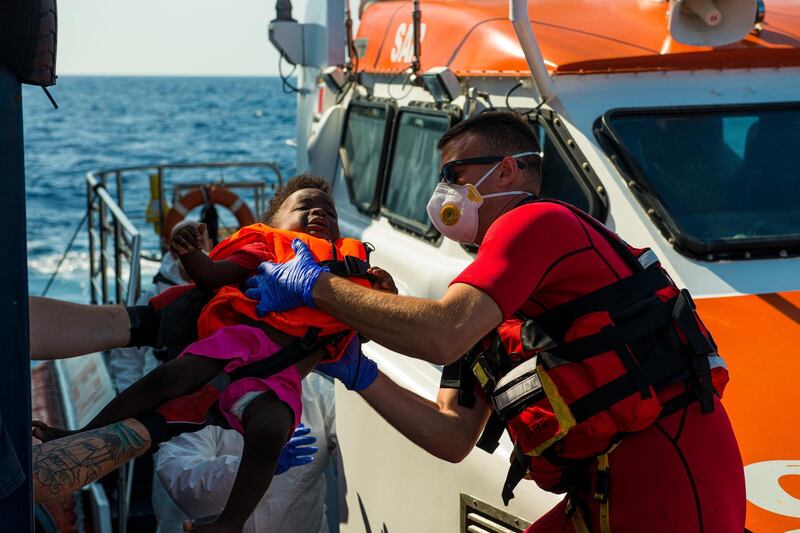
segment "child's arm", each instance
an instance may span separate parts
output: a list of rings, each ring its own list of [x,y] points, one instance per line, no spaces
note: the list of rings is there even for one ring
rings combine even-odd
[[[244,280],[251,274],[249,270],[231,261],[225,260],[214,261],[202,251],[202,235],[205,231],[205,224],[199,224],[198,226],[186,225],[175,232],[170,246],[179,256],[181,263],[190,279],[200,288],[206,290],[214,290],[226,285],[233,284]]]

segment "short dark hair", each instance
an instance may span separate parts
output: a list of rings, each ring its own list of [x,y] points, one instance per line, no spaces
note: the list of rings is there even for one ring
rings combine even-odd
[[[264,217],[265,223],[269,224],[285,200],[291,195],[299,190],[306,189],[317,189],[329,195],[331,194],[331,187],[329,182],[324,178],[305,173],[291,178],[276,190],[275,194],[269,201],[267,211]]]
[[[498,111],[487,111],[474,116],[457,124],[444,133],[438,142],[437,149],[440,151],[453,140],[465,134],[478,135],[485,143],[487,147],[487,155],[508,155],[528,151],[539,151],[539,145],[536,133],[526,120],[521,116],[515,113]]]

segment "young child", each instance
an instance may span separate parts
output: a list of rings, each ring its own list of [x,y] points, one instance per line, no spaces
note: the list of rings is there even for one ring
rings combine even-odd
[[[290,246],[291,239],[296,236],[308,241],[308,237],[280,232],[276,241],[262,238],[269,228],[261,225],[247,226],[216,247],[209,258],[201,251],[201,241],[204,228],[200,227],[187,226],[176,232],[172,244],[189,276],[202,289],[213,290],[222,288],[204,310],[198,322],[199,341],[192,344],[176,359],[157,368],[117,396],[82,431],[98,428],[123,419],[148,413],[170,400],[198,390],[222,371],[230,372],[241,366],[266,358],[296,340],[297,328],[293,328],[290,315],[265,317],[266,322],[255,321],[255,303],[247,300],[235,286],[252,275],[262,261],[274,258],[275,246]],[[301,397],[300,381],[327,352],[323,348],[299,363],[267,378],[245,378],[232,382],[219,397],[219,407],[229,424],[244,435],[244,446],[242,460],[226,506],[213,524],[186,523],[186,531],[240,531],[269,486],[281,448],[300,419]],[[274,229],[291,231],[329,241],[333,256],[338,250],[362,246],[362,255],[367,253],[362,244],[349,238],[340,241],[337,214],[330,194],[330,187],[325,179],[304,175],[290,179],[270,201],[266,220]],[[33,435],[44,441],[76,433],[49,427],[35,420]],[[375,277],[374,288],[396,291],[390,276],[380,269],[370,267],[369,272]],[[305,313],[313,313],[313,325],[338,323],[333,318],[319,310],[303,308]],[[248,312],[241,305],[251,306]],[[339,322],[342,332],[347,328]],[[245,312],[238,315],[237,308]]]

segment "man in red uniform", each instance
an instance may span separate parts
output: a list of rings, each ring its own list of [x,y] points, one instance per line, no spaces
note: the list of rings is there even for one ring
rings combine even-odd
[[[300,250],[296,260],[280,265],[264,264],[264,273],[252,281],[249,295],[261,298],[261,313],[303,305],[318,306],[389,349],[436,364],[451,365],[480,340],[518,312],[532,317],[632,275],[632,270],[602,229],[563,204],[533,201],[540,191],[540,157],[534,133],[524,121],[508,113],[483,113],[453,127],[439,142],[443,165],[442,179],[427,208],[433,222],[447,238],[480,245],[476,260],[454,279],[442,299],[434,300],[385,294],[359,287],[323,271]],[[699,401],[692,401],[640,431],[623,436],[608,458],[612,479],[607,492],[610,531],[717,532],[741,532],[744,528],[745,499],[742,463],[737,444],[724,409],[715,395],[703,414]],[[441,388],[434,404],[402,388],[379,372],[376,379],[360,379],[357,373],[372,362],[362,356],[359,361],[343,362],[329,372],[357,391],[390,423],[420,447],[452,463],[462,460],[476,444],[492,410],[486,398],[479,394],[473,407],[460,406],[456,389]],[[531,532],[573,531],[581,530],[564,501],[531,526]],[[586,496],[572,506],[581,508],[586,530],[602,531],[599,503]],[[578,482],[597,490],[597,466],[586,466]]]

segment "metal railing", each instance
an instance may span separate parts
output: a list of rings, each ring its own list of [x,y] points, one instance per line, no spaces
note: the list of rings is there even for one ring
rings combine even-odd
[[[140,265],[141,243],[141,235],[106,188],[104,174],[99,181],[91,171],[87,176],[87,214],[89,247],[91,303],[95,304],[124,303],[132,306],[138,297],[141,286]],[[113,265],[114,279],[114,298],[109,297],[109,265]],[[123,266],[126,262],[128,266],[128,281],[123,280]],[[113,257],[109,256],[108,247],[110,239],[113,245]]]
[[[184,163],[134,166],[92,171],[86,174],[87,188],[87,214],[88,220],[91,302],[95,304],[122,303],[133,305],[138,297],[141,289],[141,275],[139,263],[142,243],[141,235],[124,212],[124,195],[123,176],[133,173],[147,173],[157,176],[159,200],[158,205],[158,223],[164,224],[163,200],[165,196],[165,177],[168,170],[200,170],[246,168],[257,168],[269,170],[276,177],[278,186],[282,185],[282,174],[275,162],[254,162],[232,162]],[[250,188],[254,193],[255,216],[259,219],[265,210],[266,196],[263,182],[248,183],[229,183],[224,186],[233,189]],[[204,183],[184,183],[176,184],[174,190],[175,196],[184,190],[204,185]],[[109,274],[113,265],[113,298],[109,286]],[[113,180],[116,196],[112,195],[108,190],[109,180]],[[122,279],[126,264],[128,269],[128,281]],[[109,252],[109,242],[114,246]]]

